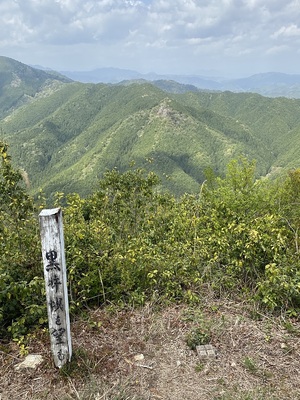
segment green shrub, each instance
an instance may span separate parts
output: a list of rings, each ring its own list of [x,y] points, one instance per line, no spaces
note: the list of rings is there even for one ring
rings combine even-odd
[[[0,238],[1,242],[0,263],[0,335],[6,335],[8,331],[14,338],[24,334],[35,324],[44,321],[46,309],[43,303],[44,289],[40,259],[40,253],[37,224],[37,216],[33,201],[27,194],[23,184],[21,174],[13,168],[10,158],[7,152],[7,145],[0,142],[0,223]]]
[[[158,193],[156,188],[159,182],[157,176],[139,169],[120,173],[115,170],[107,172],[99,183],[98,189],[89,197],[85,199],[76,194],[68,195],[58,194],[56,205],[63,207],[68,280],[71,312],[79,312],[85,307],[97,306],[112,302],[135,305],[140,305],[148,301],[174,302],[187,301],[193,303],[199,302],[199,294],[207,284],[218,293],[235,296],[241,294],[272,310],[282,310],[295,316],[300,305],[300,278],[298,233],[300,218],[298,203],[300,199],[300,174],[298,170],[290,172],[286,178],[278,181],[255,180],[255,163],[242,158],[229,163],[227,175],[223,179],[210,176],[200,189],[199,195],[186,195],[176,200],[172,195]],[[0,258],[0,335],[8,334],[15,338],[25,335],[29,328],[46,323],[46,306],[41,261],[37,209],[22,183],[21,175],[12,167],[6,144],[1,144],[0,197],[1,203],[0,226],[1,249]]]

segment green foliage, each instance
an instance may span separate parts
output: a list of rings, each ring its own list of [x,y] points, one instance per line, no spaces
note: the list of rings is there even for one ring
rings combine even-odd
[[[245,358],[243,361],[243,364],[246,370],[247,369],[250,373],[255,374],[256,374],[258,370],[258,368],[255,362],[252,358],[246,357]]]
[[[193,350],[196,350],[197,346],[209,344],[210,340],[210,335],[209,328],[204,324],[200,325],[202,326],[198,326],[192,329],[189,333],[186,338],[186,342],[189,348]]]
[[[73,309],[92,302],[98,304],[114,301],[142,304],[147,300],[199,302],[199,293],[203,284],[208,284],[219,293],[225,292],[234,295],[241,293],[255,299],[273,310],[282,308],[292,313],[299,305],[299,288],[298,247],[294,245],[296,228],[292,224],[296,224],[293,205],[296,190],[290,191],[290,176],[284,181],[255,180],[255,163],[241,158],[230,163],[224,179],[211,177],[202,187],[199,196],[186,195],[177,200],[171,195],[155,193],[154,189],[158,182],[157,176],[139,169],[121,174],[116,169],[106,173],[94,194],[85,200],[76,195],[67,196],[65,211],[66,237],[72,305]]]
[[[86,199],[77,194],[57,193],[56,206],[63,206],[71,313],[80,312],[84,307],[109,303],[141,305],[147,301],[174,302],[186,301],[193,305],[201,302],[201,293],[204,287],[210,286],[218,295],[242,296],[274,311],[281,310],[295,317],[300,306],[300,278],[298,232],[300,220],[298,208],[300,190],[299,170],[291,171],[286,178],[276,181],[255,179],[255,163],[242,157],[229,163],[224,179],[210,173],[207,180],[201,187],[198,195],[185,195],[178,199],[169,194],[158,192],[159,179],[155,173],[138,168],[121,173],[115,169],[106,172],[94,192]],[[28,328],[45,322],[44,287],[40,262],[40,248],[35,206],[23,187],[20,173],[14,170],[5,144],[1,144],[1,169],[0,174],[1,204],[0,230],[2,251],[0,257],[0,314],[2,335],[6,329],[15,338],[24,336]],[[209,328],[200,322],[188,339],[193,347],[209,340]]]
[[[40,264],[38,255],[39,253],[35,215],[33,201],[27,194],[22,184],[21,174],[12,167],[6,144],[0,142],[0,239],[1,250],[0,255],[0,335],[8,330],[14,338],[26,333],[28,327],[34,325],[37,321],[45,321],[45,308],[40,300],[43,295],[43,289]]]
[[[207,255],[207,274],[212,274],[220,277],[220,285],[233,288],[237,285],[255,287],[259,278],[264,274],[265,265],[274,260],[278,254],[286,245],[283,236],[285,227],[276,211],[268,192],[268,184],[263,181],[254,181],[254,163],[248,163],[243,157],[238,161],[233,161],[229,164],[227,174],[224,179],[216,179],[213,188],[204,186],[202,201],[203,212],[199,228],[199,235],[203,242],[200,244],[208,250]]]

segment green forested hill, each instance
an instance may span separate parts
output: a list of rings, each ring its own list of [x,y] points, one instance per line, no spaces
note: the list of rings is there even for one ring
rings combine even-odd
[[[237,94],[230,92],[222,92],[213,94],[199,93],[195,95],[192,93],[187,93],[182,96],[183,100],[189,104],[207,109],[216,111],[220,114],[234,119],[252,131],[254,136],[265,146],[269,149],[271,165],[271,168],[294,168],[299,166],[299,142],[298,138],[300,133],[300,100],[288,99],[283,97],[277,98],[269,98],[256,94],[247,93]]]
[[[57,73],[44,71],[33,68],[9,58],[0,56],[0,117],[4,117],[23,104],[30,102],[36,97],[44,96],[54,91],[63,84],[71,81],[71,80]]]
[[[90,193],[103,173],[108,169],[116,168],[123,172],[132,164],[156,172],[162,180],[161,189],[167,189],[178,195],[187,192],[197,192],[205,177],[205,170],[210,169],[222,176],[230,159],[243,155],[257,161],[257,170],[260,175],[274,174],[288,168],[299,167],[298,137],[300,133],[300,100],[281,98],[268,98],[255,94],[235,94],[230,92],[210,93],[197,91],[178,94],[168,93],[149,83],[123,85],[87,84],[72,82],[63,82],[55,90],[36,92],[32,85],[32,101],[18,106],[0,121],[2,139],[8,142],[15,164],[27,172],[33,194],[42,187],[48,197],[56,191]],[[2,91],[0,101],[9,104],[9,97]]]

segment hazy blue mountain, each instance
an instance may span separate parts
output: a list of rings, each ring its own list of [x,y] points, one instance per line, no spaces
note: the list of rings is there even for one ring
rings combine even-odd
[[[62,74],[68,77],[73,80],[85,83],[118,83],[127,80],[146,79],[144,75],[134,71],[124,69],[114,68],[99,68],[94,70],[88,71],[61,71]]]
[[[300,75],[291,75],[282,73],[272,72],[268,72],[270,73],[256,74],[246,78],[233,80],[227,82],[222,89],[228,90],[250,92],[254,92],[259,93],[266,96],[275,97],[281,97],[279,96],[299,98],[300,96]]]
[[[156,81],[169,80],[188,85],[192,85],[203,89],[218,90],[223,86],[218,82],[211,79],[211,78],[199,76],[159,74],[153,73],[142,74],[136,71],[116,68],[100,68],[89,71],[61,71],[62,74],[70,78],[70,79],[85,83],[119,83],[128,80],[137,80]]]
[[[244,92],[252,92],[271,97],[277,97],[281,96],[295,98],[300,98],[300,75],[292,75],[274,72],[265,73],[252,75],[252,76],[240,79],[229,79],[192,75],[161,75],[153,73],[143,74],[136,71],[116,68],[100,68],[90,71],[62,71],[63,74],[74,80],[87,83],[118,83],[126,81],[138,80],[157,81],[175,81],[182,84],[194,86],[199,89],[206,90]]]

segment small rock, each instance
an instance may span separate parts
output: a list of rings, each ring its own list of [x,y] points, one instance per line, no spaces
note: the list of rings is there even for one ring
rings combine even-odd
[[[176,364],[178,368],[181,364],[181,363],[178,359],[176,363]]]
[[[138,354],[134,356],[134,360],[136,361],[140,361],[144,360],[144,355],[142,354]]]
[[[26,356],[25,360],[15,366],[15,370],[18,371],[22,369],[31,368],[35,369],[36,368],[43,362],[43,357],[40,355],[31,354],[31,355]]]

